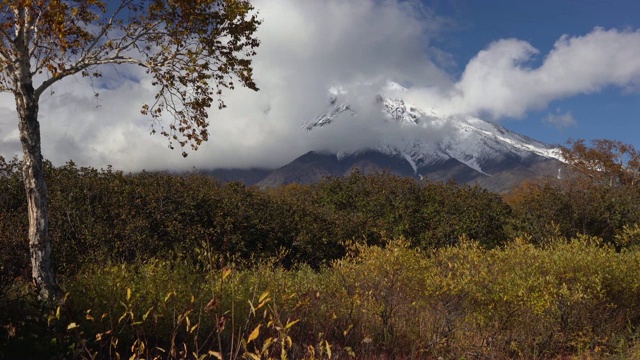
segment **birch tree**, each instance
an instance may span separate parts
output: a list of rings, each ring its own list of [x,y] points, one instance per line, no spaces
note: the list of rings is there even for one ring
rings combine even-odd
[[[638,182],[640,175],[640,151],[636,150],[634,146],[630,144],[626,144],[620,141],[605,139],[593,139],[590,146],[586,144],[583,139],[568,141],[569,147],[561,147],[562,155],[565,160],[570,166],[577,173],[595,184],[609,187],[622,186],[635,186]]]
[[[216,104],[220,109],[225,106],[220,96],[225,89],[231,90],[237,84],[258,90],[253,80],[251,59],[259,42],[254,35],[260,21],[249,0],[7,0],[0,2],[0,90],[14,94],[18,116],[20,139],[23,151],[22,171],[28,204],[29,240],[33,281],[41,300],[54,301],[60,293],[50,259],[51,248],[48,232],[48,210],[38,114],[41,95],[54,84],[69,76],[100,77],[100,67],[107,64],[131,64],[144,67],[157,91],[155,97],[141,107],[141,113],[153,119],[152,132],[158,132],[167,137],[170,147],[179,147],[185,156],[188,149],[196,150],[200,144],[208,139],[208,109]]]

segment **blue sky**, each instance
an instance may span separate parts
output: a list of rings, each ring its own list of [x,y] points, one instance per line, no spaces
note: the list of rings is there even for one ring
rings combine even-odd
[[[98,167],[112,166],[126,171],[231,167],[279,167],[310,151],[341,151],[358,146],[376,147],[382,137],[403,142],[403,132],[380,124],[383,114],[372,105],[377,94],[383,93],[390,80],[407,86],[406,102],[449,116],[462,115],[477,116],[549,144],[564,144],[568,138],[610,138],[640,146],[640,1],[550,0],[528,1],[502,0],[252,0],[263,21],[257,34],[262,43],[254,60],[254,73],[259,93],[242,88],[224,94],[226,110],[211,109],[210,140],[185,160],[178,150],[169,150],[165,138],[150,135],[150,120],[140,114],[140,105],[153,99],[155,92],[142,68],[133,66],[103,67],[103,77],[92,84],[82,77],[71,77],[60,82],[41,99],[40,113],[44,157],[59,165],[72,158],[77,164]],[[21,153],[14,102],[10,94],[0,95],[0,155],[8,157]],[[336,90],[359,112],[317,131],[305,132],[301,125],[327,110],[332,91]],[[101,93],[96,100],[92,86]]]
[[[558,0],[520,1],[498,0],[481,1],[468,0],[424,1],[438,14],[452,18],[455,23],[438,41],[438,45],[453,55],[458,66],[457,72],[490,43],[499,39],[517,38],[528,42],[541,52],[532,62],[533,68],[539,65],[561,35],[578,36],[591,32],[595,27],[637,30],[640,25],[640,20],[637,16],[640,11],[640,2],[632,0]],[[501,124],[515,131],[552,144],[564,144],[569,137],[589,139],[602,138],[616,139],[640,147],[640,94],[636,91],[627,91],[614,85],[592,94],[579,95],[553,101],[546,109],[530,111],[520,119],[503,118]],[[576,123],[560,130],[542,121],[550,114],[566,114],[569,111]]]

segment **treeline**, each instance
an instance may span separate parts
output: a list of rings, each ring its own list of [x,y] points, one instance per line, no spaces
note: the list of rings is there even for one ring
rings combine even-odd
[[[380,246],[384,239],[403,237],[417,247],[425,249],[454,244],[463,233],[489,247],[501,244],[510,236],[505,233],[511,211],[499,196],[477,187],[459,186],[453,183],[423,183],[386,174],[365,176],[357,172],[346,178],[330,178],[313,185],[291,185],[269,190],[247,187],[240,183],[222,183],[210,177],[195,173],[183,175],[144,172],[130,175],[111,169],[100,170],[80,167],[70,163],[60,167],[46,166],[50,206],[50,230],[54,265],[60,275],[73,274],[84,264],[97,262],[128,263],[153,258],[191,257],[196,249],[207,249],[219,258],[220,266],[229,264],[248,265],[264,259],[278,257],[281,265],[307,264],[314,268],[318,268],[344,256],[347,243],[353,242]],[[4,163],[0,181],[0,242],[5,270],[26,276],[28,265],[26,202],[17,162]]]
[[[619,249],[634,244],[640,222],[640,193],[634,184],[608,186],[574,177],[568,180],[547,179],[525,184],[504,198],[477,187],[438,182],[418,181],[386,174],[364,175],[356,171],[347,178],[328,178],[314,185],[291,185],[264,190],[234,182],[223,183],[202,174],[141,173],[130,175],[109,168],[101,170],[79,167],[72,162],[60,167],[46,166],[50,198],[50,226],[54,265],[60,275],[74,274],[86,263],[131,263],[151,258],[172,259],[177,257],[192,258],[198,248],[216,255],[220,267],[231,264],[249,266],[265,259],[279,258],[279,264],[288,267],[298,264],[305,264],[317,269],[343,257],[349,244],[384,245],[385,239],[404,238],[413,247],[424,250],[455,244],[463,234],[487,249],[502,245],[515,238],[523,237],[533,244],[544,244],[561,237],[569,238],[581,234],[597,237]],[[1,280],[5,285],[17,276],[28,277],[28,263],[26,204],[18,163],[3,161],[0,165],[0,236],[2,273]]]

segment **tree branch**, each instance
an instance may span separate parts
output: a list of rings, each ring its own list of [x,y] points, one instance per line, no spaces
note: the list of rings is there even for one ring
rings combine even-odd
[[[35,91],[35,96],[40,96],[48,87],[68,76],[76,74],[91,67],[108,64],[132,64],[141,66],[146,68],[147,66],[145,63],[138,59],[127,57],[114,57],[102,59],[97,59],[93,61],[82,64],[77,64],[67,69],[44,81]]]
[[[115,18],[125,7],[133,1],[131,0],[127,1],[121,1],[120,5],[114,12],[106,23],[105,23],[100,32],[95,38],[93,42],[83,51],[85,53],[81,57],[78,62],[83,62],[86,58],[98,44],[102,38],[106,35],[111,28],[113,24]]]

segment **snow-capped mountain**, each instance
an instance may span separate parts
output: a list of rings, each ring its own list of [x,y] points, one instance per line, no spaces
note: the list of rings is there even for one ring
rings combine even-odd
[[[440,134],[434,141],[434,137],[424,138],[413,136],[390,143],[381,138],[379,143],[371,148],[351,149],[339,152],[337,156],[342,158],[370,151],[377,151],[390,156],[402,157],[411,167],[416,175],[426,175],[429,167],[449,161],[454,160],[486,176],[492,176],[491,166],[504,161],[530,160],[533,156],[545,159],[561,160],[560,150],[556,148],[508,130],[494,123],[482,120],[476,117],[465,115],[452,115],[446,116],[433,109],[422,109],[404,101],[400,96],[407,91],[400,84],[389,82],[383,91],[393,93],[397,97],[386,97],[378,94],[372,102],[388,123],[392,123],[409,131],[413,129],[417,132],[425,129]],[[303,124],[304,130],[313,131],[339,121],[349,121],[350,117],[357,116],[359,112],[350,105],[341,101],[340,94],[333,93],[328,108],[310,121]]]
[[[301,132],[321,132],[336,126],[341,122],[360,121],[361,130],[366,133],[370,126],[378,126],[382,123],[381,131],[360,135],[368,135],[366,145],[346,144],[344,149],[330,152],[311,151],[298,157],[293,161],[277,169],[240,170],[236,169],[214,170],[209,173],[222,179],[243,181],[248,184],[264,187],[274,187],[291,183],[314,183],[328,176],[345,176],[357,169],[365,173],[386,171],[396,175],[441,181],[454,180],[461,184],[476,184],[494,192],[507,192],[524,180],[543,177],[557,177],[562,164],[559,149],[508,130],[498,125],[472,116],[456,115],[446,115],[434,109],[415,106],[404,99],[407,90],[396,83],[388,83],[377,96],[373,91],[370,99],[363,97],[350,97],[343,88],[331,89],[328,106],[311,120],[302,124]],[[349,102],[355,98],[355,103]]]

